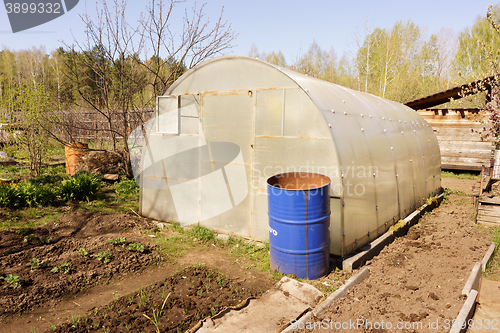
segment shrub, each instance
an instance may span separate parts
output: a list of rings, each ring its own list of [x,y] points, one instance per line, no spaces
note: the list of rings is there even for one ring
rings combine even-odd
[[[98,178],[94,175],[88,172],[84,171],[79,171],[73,176],[66,180],[63,180],[61,183],[59,194],[62,200],[66,201],[71,200],[84,200],[89,201],[93,199],[99,189],[100,185]]]
[[[0,206],[13,208],[16,207],[22,207],[23,204],[20,191],[17,188],[14,184],[10,185],[6,184],[0,184]]]
[[[23,206],[36,207],[45,206],[52,203],[56,201],[57,197],[57,190],[53,186],[49,185],[45,185],[34,183],[30,180],[19,184],[18,188],[21,193],[21,195]]]
[[[52,187],[54,186],[37,184],[30,181],[26,181],[18,184],[0,184],[0,206],[13,208],[26,207],[45,206],[57,200],[57,190]]]

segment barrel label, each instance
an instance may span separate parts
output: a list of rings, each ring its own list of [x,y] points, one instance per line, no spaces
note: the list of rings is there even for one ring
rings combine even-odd
[[[274,234],[272,235],[277,236],[277,234],[278,234],[276,230],[270,227],[269,228],[269,233]]]

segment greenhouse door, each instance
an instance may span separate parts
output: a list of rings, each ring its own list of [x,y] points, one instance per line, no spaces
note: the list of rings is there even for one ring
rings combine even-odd
[[[253,121],[254,97],[246,91],[215,92],[201,95],[201,112],[202,134],[206,143],[207,150],[200,160],[200,182],[199,186],[200,210],[200,221],[205,221],[204,225],[223,231],[232,232],[242,235],[251,235],[251,207],[249,195],[249,189],[251,176],[253,133]]]

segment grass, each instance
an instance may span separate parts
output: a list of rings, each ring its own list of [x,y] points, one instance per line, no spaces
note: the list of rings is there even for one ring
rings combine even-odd
[[[500,227],[496,227],[492,228],[485,229],[489,237],[492,242],[495,242],[496,246],[493,254],[488,264],[485,272],[485,276],[492,279],[496,280],[500,280],[500,255],[498,255],[500,248]]]
[[[480,180],[480,174],[471,173],[463,172],[446,171],[442,171],[441,174],[442,178],[452,178],[463,179],[476,180]]]

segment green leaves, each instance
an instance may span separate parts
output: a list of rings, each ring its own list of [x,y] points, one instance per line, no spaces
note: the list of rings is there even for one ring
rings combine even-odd
[[[75,175],[68,179],[61,182],[59,194],[62,200],[68,201],[69,200],[84,200],[89,201],[93,199],[99,189],[100,185],[98,178],[94,175],[88,172],[84,171],[78,171]]]
[[[94,198],[100,187],[100,181],[96,176],[88,172],[81,171],[73,176],[60,182],[60,186],[53,184],[45,184],[45,181],[39,177],[16,184],[0,184],[0,207],[20,208],[21,207],[40,207],[55,203],[59,199],[64,201],[73,200],[84,200],[89,201]]]
[[[0,279],[6,280],[5,281],[9,284],[3,288],[10,287],[16,289],[22,287],[22,281],[19,276],[11,274],[9,274],[5,277],[0,277]]]

